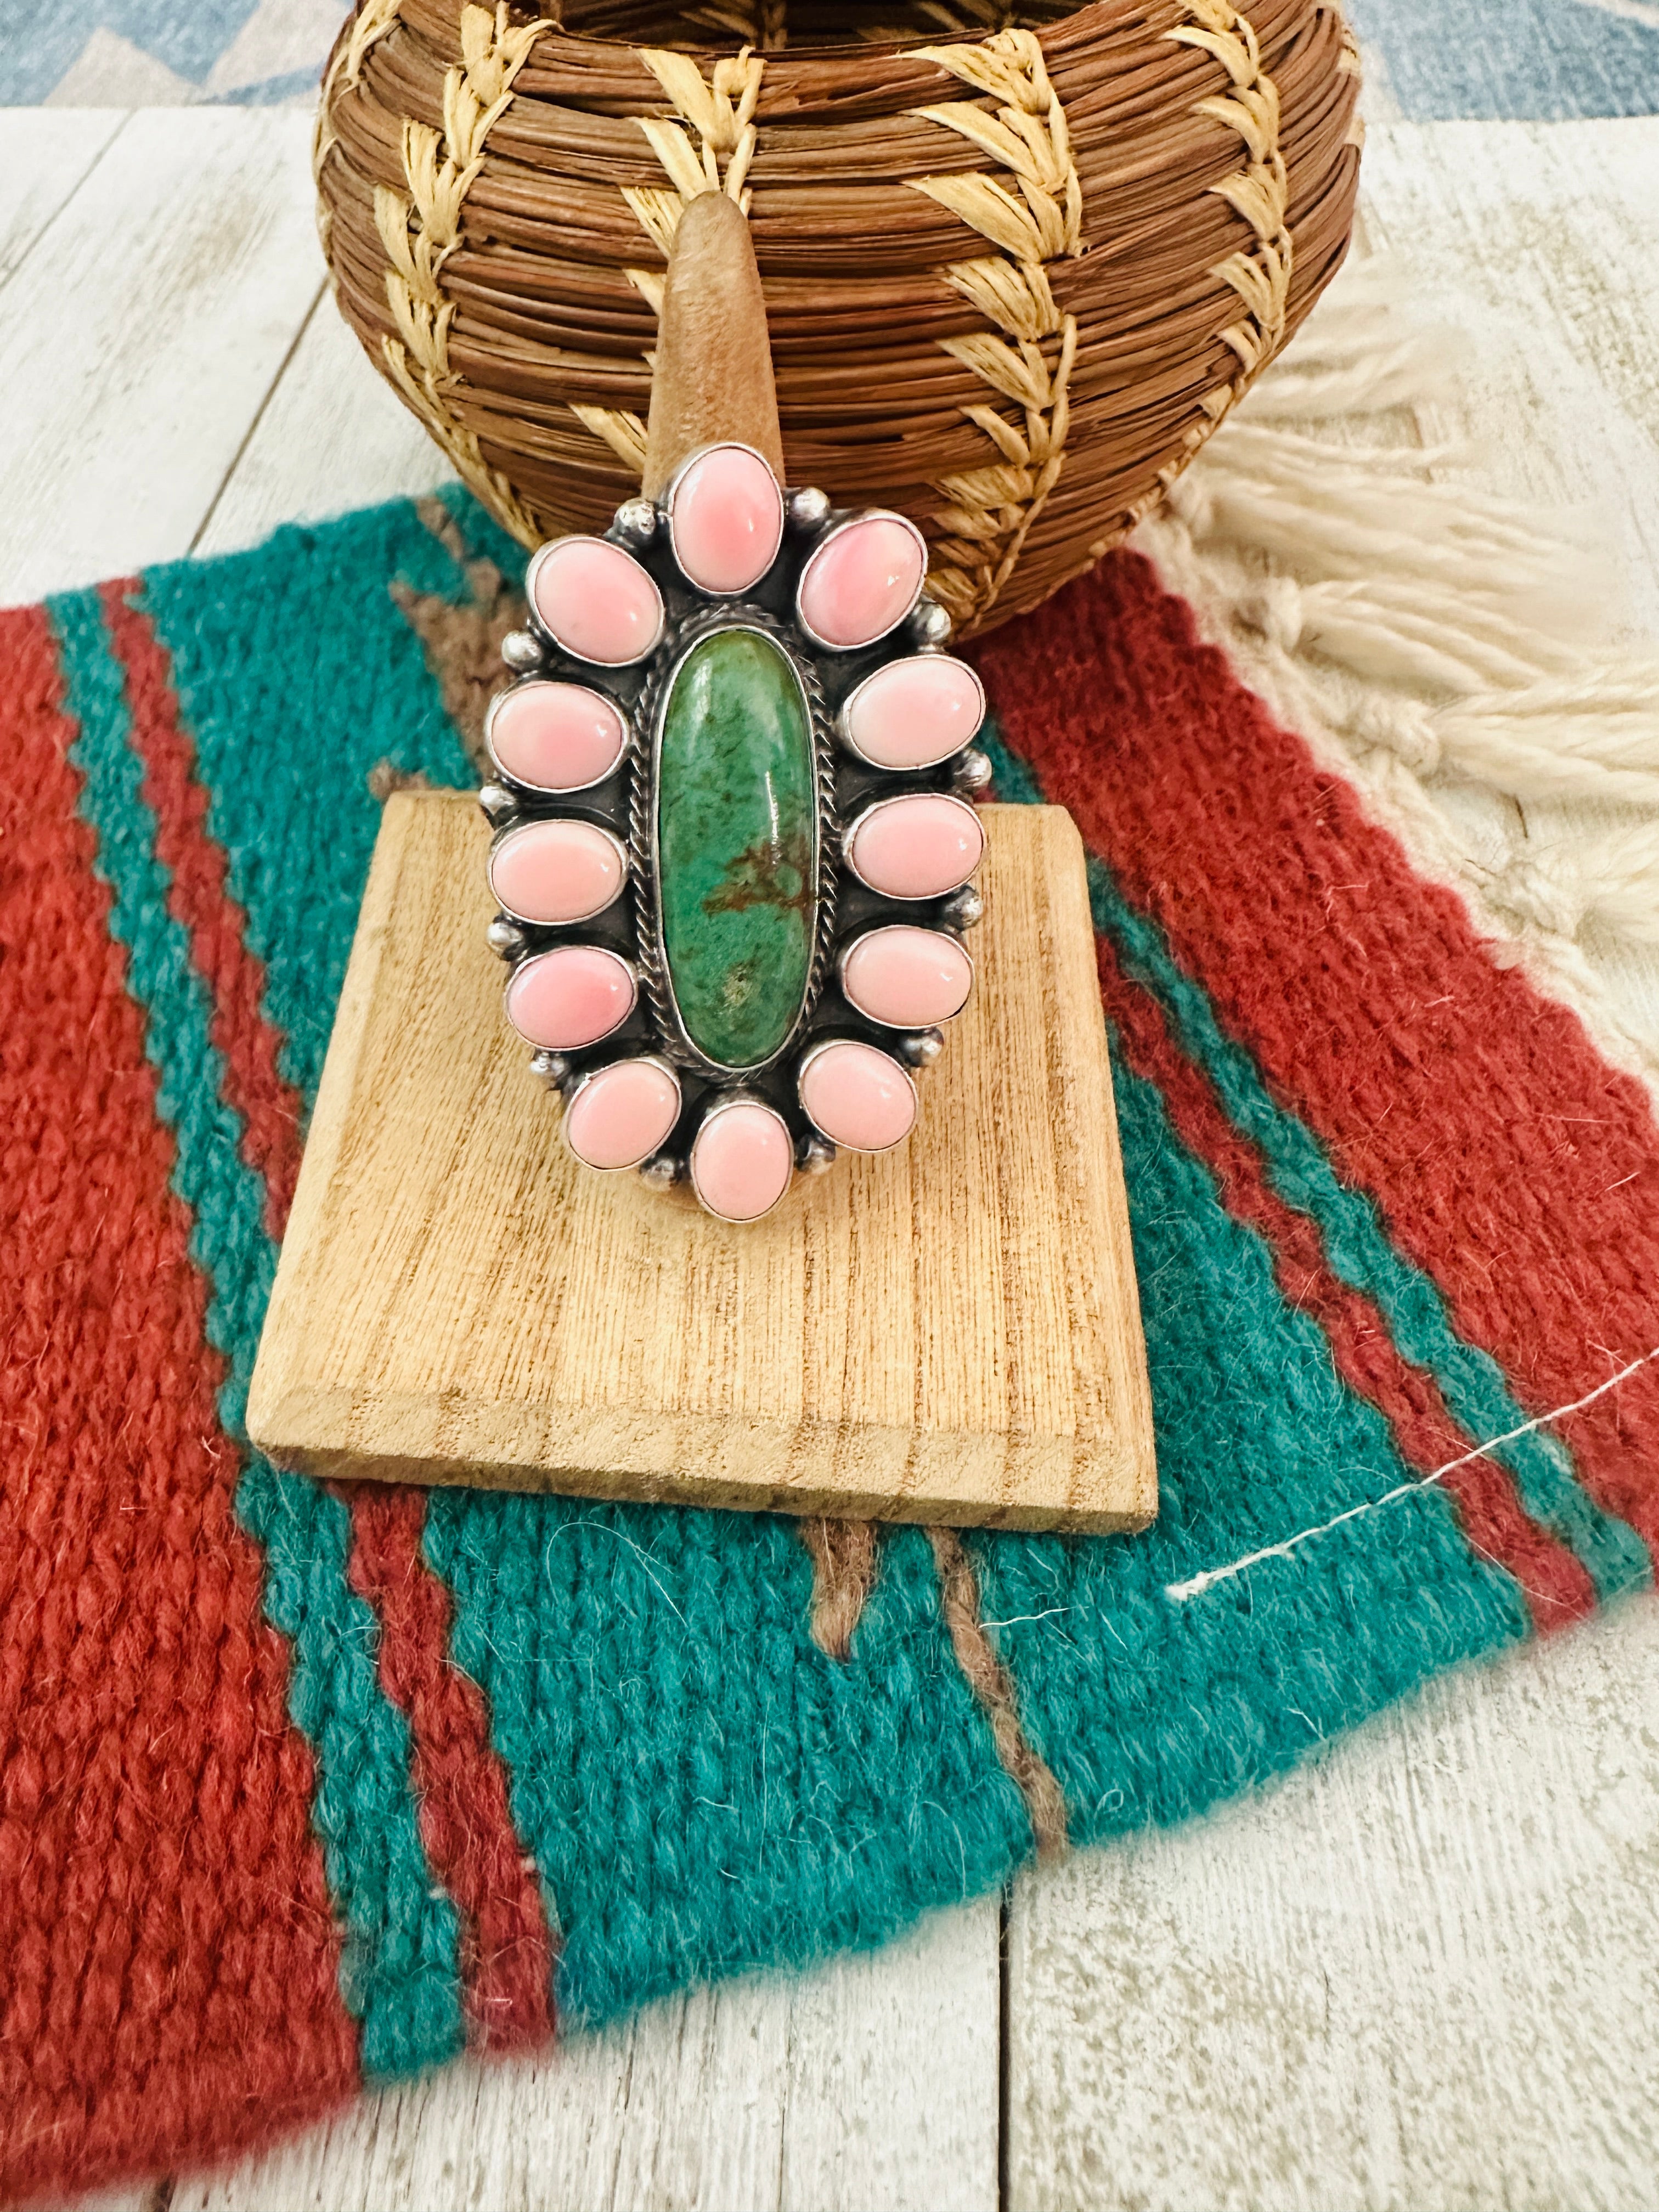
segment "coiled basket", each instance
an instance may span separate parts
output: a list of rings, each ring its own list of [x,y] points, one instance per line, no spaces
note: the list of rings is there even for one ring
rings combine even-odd
[[[723,191],[747,210],[763,281],[790,482],[823,485],[840,504],[898,507],[931,540],[933,588],[968,635],[1036,605],[1144,517],[1310,307],[1341,260],[1350,231],[1358,160],[1356,47],[1333,0],[1103,0],[1068,13],[1040,1],[1018,15],[988,0],[713,0],[678,11],[648,0],[567,0],[562,13],[452,0],[360,0],[325,71],[315,149],[322,230],[342,308],[373,357],[487,506],[523,543],[600,526],[639,483],[663,270],[682,207],[700,191]]]

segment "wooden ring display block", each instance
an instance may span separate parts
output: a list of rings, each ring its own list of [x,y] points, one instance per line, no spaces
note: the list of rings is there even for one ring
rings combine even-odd
[[[774,1214],[746,1227],[721,1224],[685,1197],[580,1167],[560,1139],[557,1101],[532,1079],[501,1014],[501,969],[484,945],[486,824],[468,795],[400,793],[387,803],[253,1376],[247,1424],[253,1443],[279,1465],[324,1475],[479,1485],[722,1507],[1095,1533],[1139,1529],[1157,1509],[1152,1417],[1080,840],[1061,809],[988,807],[987,918],[973,937],[977,985],[937,1065],[920,1076],[924,1110],[905,1146],[798,1182]]]

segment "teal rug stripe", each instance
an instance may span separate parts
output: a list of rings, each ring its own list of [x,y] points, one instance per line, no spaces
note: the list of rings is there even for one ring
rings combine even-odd
[[[428,1864],[419,1836],[411,1780],[409,1724],[381,1688],[376,1659],[380,1632],[372,1609],[348,1584],[350,1516],[340,1499],[306,1477],[284,1474],[252,1455],[237,1492],[237,1516],[266,1553],[264,1608],[293,1649],[289,1713],[313,1747],[317,1767],[313,1818],[343,1935],[340,1980],[343,2002],[362,2024],[362,2067],[368,2082],[395,2081],[459,2054],[465,2040],[455,1907]]]
[[[1297,1116],[1273,1100],[1249,1051],[1224,1032],[1204,988],[1180,967],[1158,925],[1127,901],[1108,866],[1091,852],[1087,861],[1095,926],[1113,939],[1127,972],[1155,996],[1181,1048],[1208,1076],[1232,1122],[1257,1146],[1278,1195],[1316,1223],[1333,1271],[1376,1304],[1402,1355],[1434,1376],[1454,1416],[1477,1443],[1509,1434],[1529,1420],[1491,1355],[1460,1338],[1436,1283],[1395,1249],[1370,1196],[1340,1182],[1319,1140]],[[1513,1476],[1523,1509],[1579,1557],[1603,1600],[1650,1579],[1646,1547],[1627,1525],[1602,1510],[1579,1483],[1570,1450],[1555,1435],[1536,1431],[1492,1451]],[[987,733],[999,795],[1020,801],[1041,799],[1040,786],[1030,769],[994,734]]]
[[[1659,12],[1650,0],[1352,0],[1347,12],[1362,40],[1366,81],[1389,106],[1373,112],[1399,113],[1412,122],[1458,118],[1549,119],[1649,116],[1659,112]]]
[[[927,1540],[916,1529],[894,1531],[846,1663],[826,1658],[808,1635],[812,1573],[796,1523],[779,1516],[624,1507],[446,1489],[431,1493],[425,1540],[428,1560],[455,1594],[453,1653],[489,1698],[494,1744],[510,1771],[514,1819],[556,1903],[562,1948],[556,1991],[562,2021],[591,2028],[676,1987],[766,1964],[804,1966],[838,1950],[880,1943],[933,1907],[992,1893],[1033,1850],[1030,1822],[950,1647]]]
[[[312,528],[288,527],[253,550],[206,562],[181,562],[146,573],[144,604],[171,658],[182,717],[191,732],[209,799],[208,827],[228,856],[228,890],[246,914],[246,940],[266,969],[264,1013],[283,1036],[282,1071],[309,1103],[314,1097],[381,811],[367,781],[377,763],[451,787],[476,781],[410,628],[389,594],[392,581],[453,603],[466,597],[462,570],[404,500]]]
[[[191,1214],[191,1250],[209,1286],[208,1334],[231,1365],[224,1398],[239,1417],[275,1266],[276,1250],[264,1228],[264,1184],[241,1157],[243,1124],[224,1097],[224,1065],[210,1035],[212,1012],[206,986],[193,965],[186,931],[167,909],[170,875],[155,854],[156,818],[142,795],[144,766],[130,744],[131,721],[123,670],[112,651],[98,595],[88,591],[49,602],[64,682],[66,710],[81,726],[69,757],[84,780],[78,805],[98,841],[98,872],[112,890],[111,929],[127,950],[130,988],[145,1014],[146,1050],[158,1074],[157,1109],[178,1141],[173,1184]]]
[[[362,2063],[368,2075],[403,2074],[456,2053],[463,2044],[454,1908],[435,1887],[419,1841],[410,1782],[407,1725],[379,1686],[374,1616],[345,1582],[349,1516],[336,1498],[250,1457],[237,1492],[237,1516],[267,1553],[266,1614],[294,1645],[289,1708],[317,1759],[318,1785],[313,1815],[331,1891],[345,1925],[342,1994],[363,2027]],[[191,1248],[209,1285],[208,1338],[229,1364],[219,1406],[226,1432],[244,1448],[246,1391],[276,1256],[264,1224],[264,1182],[241,1157],[241,1119],[224,1100],[224,1065],[210,1036],[212,1010],[185,930],[167,908],[170,875],[155,854],[155,817],[142,795],[143,766],[133,749],[123,672],[112,652],[98,595],[84,592],[51,601],[70,714],[82,726],[70,757],[84,779],[80,810],[98,841],[98,872],[112,890],[112,930],[128,951],[130,988],[145,1015],[146,1051],[158,1073],[157,1109],[176,1134],[175,1189],[192,1216]]]
[[[1131,1542],[1006,1535],[969,1537],[984,1585],[984,1615],[1016,1685],[1024,1728],[1062,1785],[1079,1844],[1184,1818],[1279,1773],[1445,1667],[1504,1650],[1531,1632],[1526,1603],[1512,1577],[1468,1546],[1452,1503],[1439,1488],[1413,1489],[1288,1558],[1271,1560],[1182,1603],[1167,1588],[1410,1483],[1387,1421],[1339,1377],[1322,1329],[1281,1296],[1265,1240],[1227,1212],[1210,1169],[1188,1151],[1170,1125],[1160,1094],[1115,1060],[1114,1069],[1158,1440],[1160,1511],[1153,1528]]]

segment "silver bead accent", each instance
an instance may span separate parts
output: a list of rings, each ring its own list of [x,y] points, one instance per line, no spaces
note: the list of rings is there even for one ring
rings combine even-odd
[[[550,1089],[561,1089],[571,1073],[572,1064],[568,1055],[548,1048],[539,1048],[532,1054],[530,1063],[532,1073],[542,1079]]]
[[[917,644],[924,648],[939,649],[950,641],[953,625],[948,611],[935,600],[923,596],[908,617],[909,629]]]
[[[659,1153],[642,1164],[637,1171],[641,1178],[649,1188],[660,1192],[669,1190],[679,1179],[681,1172],[680,1163],[671,1153]]]
[[[793,491],[788,495],[787,510],[788,526],[799,532],[817,531],[827,521],[832,510],[829,495],[820,489],[809,487]]]
[[[624,502],[616,512],[612,526],[622,538],[635,544],[648,544],[656,535],[659,518],[653,503],[649,499],[637,498]]]
[[[501,650],[502,661],[508,669],[517,674],[531,673],[540,667],[543,657],[542,648],[538,640],[528,629],[509,631],[502,640]]]
[[[984,911],[984,902],[977,890],[970,885],[961,889],[946,902],[941,911],[941,918],[947,926],[954,929],[967,929],[975,927],[981,920]]]
[[[802,1173],[808,1176],[817,1176],[827,1171],[834,1164],[837,1156],[837,1148],[834,1143],[816,1132],[806,1138],[800,1150],[798,1164]]]
[[[944,1040],[942,1031],[937,1028],[930,1028],[900,1037],[896,1048],[897,1056],[909,1066],[919,1067],[931,1066],[938,1059],[943,1050]]]
[[[516,802],[512,793],[500,783],[493,781],[483,784],[477,794],[478,803],[492,824],[498,824],[503,817],[515,810]]]
[[[962,755],[954,772],[953,782],[959,792],[973,793],[983,790],[991,783],[994,773],[993,763],[988,756],[977,747],[969,747]]]
[[[526,941],[522,928],[504,915],[499,915],[487,927],[486,938],[490,950],[504,960],[514,959],[523,951]]]

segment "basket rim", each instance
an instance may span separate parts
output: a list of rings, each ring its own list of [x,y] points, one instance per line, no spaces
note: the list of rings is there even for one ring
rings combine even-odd
[[[1161,34],[1153,19],[1167,15],[1169,28],[1182,21],[1184,11],[1176,0],[1084,0],[1083,5],[1056,13],[1040,22],[1023,22],[918,32],[902,40],[853,40],[769,50],[736,37],[665,41],[629,38],[568,29],[562,22],[538,14],[521,18],[526,28],[537,21],[547,22],[526,66],[525,75],[533,75],[550,52],[588,52],[605,56],[636,55],[643,50],[672,52],[720,60],[746,52],[762,56],[769,78],[788,75],[792,68],[811,68],[840,59],[908,59],[931,47],[982,44],[1003,29],[1025,29],[1046,45],[1045,35],[1112,19],[1115,25],[1141,20],[1150,40]],[[450,0],[457,22],[463,8],[477,0]],[[925,72],[929,65],[920,60],[917,67]]]

